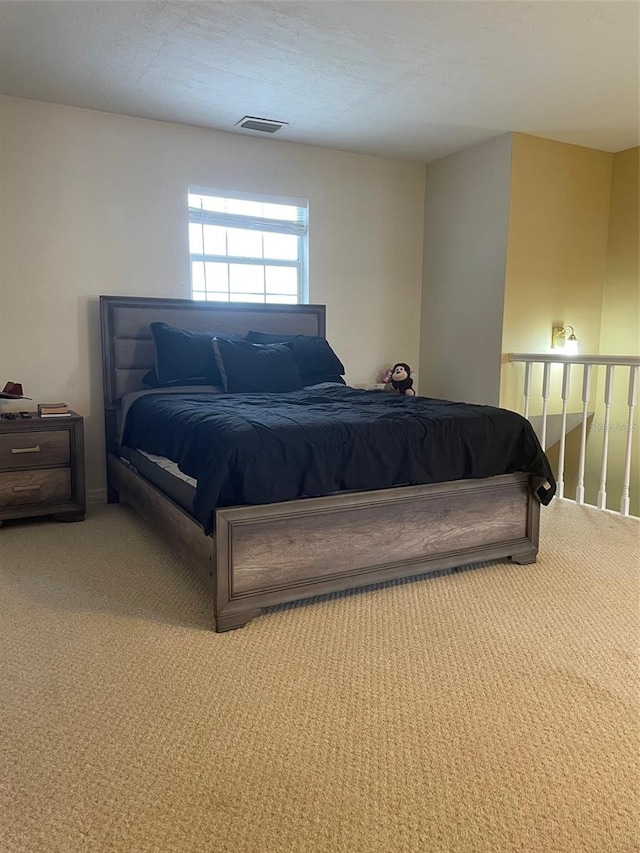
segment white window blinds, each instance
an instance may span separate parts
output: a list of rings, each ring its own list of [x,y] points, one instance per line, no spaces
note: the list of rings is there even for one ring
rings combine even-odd
[[[225,191],[190,188],[188,198],[189,241],[191,265],[192,296],[196,299],[231,301],[290,302],[305,302],[307,287],[308,202],[300,199],[230,193]]]

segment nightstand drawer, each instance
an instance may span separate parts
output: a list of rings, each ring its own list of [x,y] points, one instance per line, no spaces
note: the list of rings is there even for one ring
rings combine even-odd
[[[65,429],[38,432],[32,431],[14,432],[0,435],[0,470],[30,469],[58,465],[70,465],[70,450],[69,431]]]
[[[22,471],[0,473],[0,505],[7,507],[39,504],[44,503],[57,503],[71,500],[71,473],[70,468]]]

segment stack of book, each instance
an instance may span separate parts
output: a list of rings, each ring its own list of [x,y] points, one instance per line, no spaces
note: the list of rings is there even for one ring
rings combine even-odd
[[[67,403],[40,403],[38,406],[38,413],[42,418],[49,417],[59,417],[70,416],[70,412]]]

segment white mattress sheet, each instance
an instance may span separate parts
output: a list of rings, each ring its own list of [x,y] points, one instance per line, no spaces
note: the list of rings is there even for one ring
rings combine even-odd
[[[178,467],[177,463],[165,457],[155,455],[143,450],[138,450],[137,452],[145,456],[148,460],[172,475],[186,482],[195,488],[198,481],[181,472]]]

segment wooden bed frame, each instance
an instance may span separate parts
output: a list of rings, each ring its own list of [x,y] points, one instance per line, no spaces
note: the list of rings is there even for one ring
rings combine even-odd
[[[507,557],[519,564],[535,563],[538,549],[539,503],[533,494],[529,474],[509,474],[490,478],[333,495],[275,504],[219,508],[215,514],[215,534],[206,536],[201,525],[117,455],[122,395],[142,388],[142,376],[155,365],[154,346],[147,324],[157,320],[191,330],[233,331],[244,334],[250,330],[280,333],[325,334],[325,307],[320,305],[273,305],[234,303],[208,303],[177,299],[101,296],[101,308],[108,496],[110,503],[121,499],[135,508],[161,535],[168,537],[178,551],[200,575],[213,596],[215,627],[218,632],[243,626],[267,606],[415,574]]]

